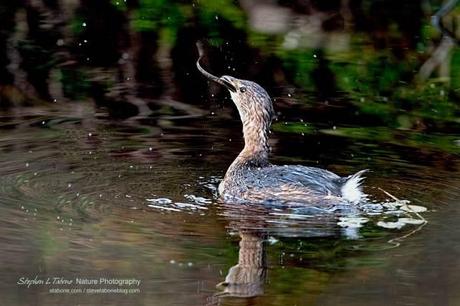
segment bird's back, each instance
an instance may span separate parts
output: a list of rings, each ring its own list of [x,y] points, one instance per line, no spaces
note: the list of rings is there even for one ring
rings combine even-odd
[[[248,168],[235,174],[225,178],[220,188],[221,195],[227,200],[242,202],[265,203],[284,203],[303,204],[324,202],[350,200],[345,197],[343,192],[345,187],[353,177],[341,177],[329,171],[318,168],[294,165],[284,166],[271,166],[256,168]],[[359,184],[361,180],[360,173],[358,173],[352,182],[353,184],[347,187],[347,191],[355,191],[356,198],[352,199],[354,201],[362,196]]]

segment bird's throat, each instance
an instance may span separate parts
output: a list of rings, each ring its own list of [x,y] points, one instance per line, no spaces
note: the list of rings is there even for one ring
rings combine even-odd
[[[253,160],[259,163],[263,164],[268,163],[269,145],[268,143],[269,125],[260,118],[251,118],[251,120],[247,120],[243,122],[243,129],[244,139],[245,145],[239,156],[247,160]]]

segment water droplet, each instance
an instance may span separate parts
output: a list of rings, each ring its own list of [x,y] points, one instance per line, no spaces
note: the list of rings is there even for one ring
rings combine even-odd
[[[88,137],[91,137],[92,135],[92,133],[88,133]]]
[[[149,151],[152,151],[154,149],[151,147],[149,147]]]
[[[28,167],[29,167],[29,163],[26,163],[25,166]]]
[[[427,211],[427,208],[423,206],[413,205],[405,205],[401,207],[401,210],[408,212],[411,212],[418,213]]]
[[[86,27],[87,25],[86,21],[85,23],[84,21],[82,24],[83,27]]]
[[[154,199],[147,199],[145,200],[151,203],[163,205],[166,204],[171,204],[172,202],[173,201],[167,198],[158,198]]]

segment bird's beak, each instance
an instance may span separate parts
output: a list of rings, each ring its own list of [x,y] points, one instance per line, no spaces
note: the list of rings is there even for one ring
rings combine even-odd
[[[234,86],[234,82],[231,77],[225,76],[223,76],[218,79],[222,82],[220,84],[224,85],[226,88],[233,92],[236,92],[237,90],[235,84]]]
[[[196,63],[198,70],[207,78],[224,86],[228,89],[233,92],[237,92],[236,87],[234,84],[233,78],[232,78],[228,76],[223,76],[219,78],[218,77],[213,75],[202,68],[200,64],[200,60],[202,55],[203,54],[199,46],[198,48],[200,55]]]

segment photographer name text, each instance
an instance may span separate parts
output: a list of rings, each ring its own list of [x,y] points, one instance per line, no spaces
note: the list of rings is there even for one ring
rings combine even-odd
[[[105,285],[126,286],[139,287],[141,283],[141,280],[133,278],[108,278],[104,277],[96,278],[91,278],[77,277],[73,278],[55,277],[39,277],[37,274],[34,278],[24,277],[20,277],[17,282],[18,286],[23,286],[29,288],[32,286],[60,285]]]

